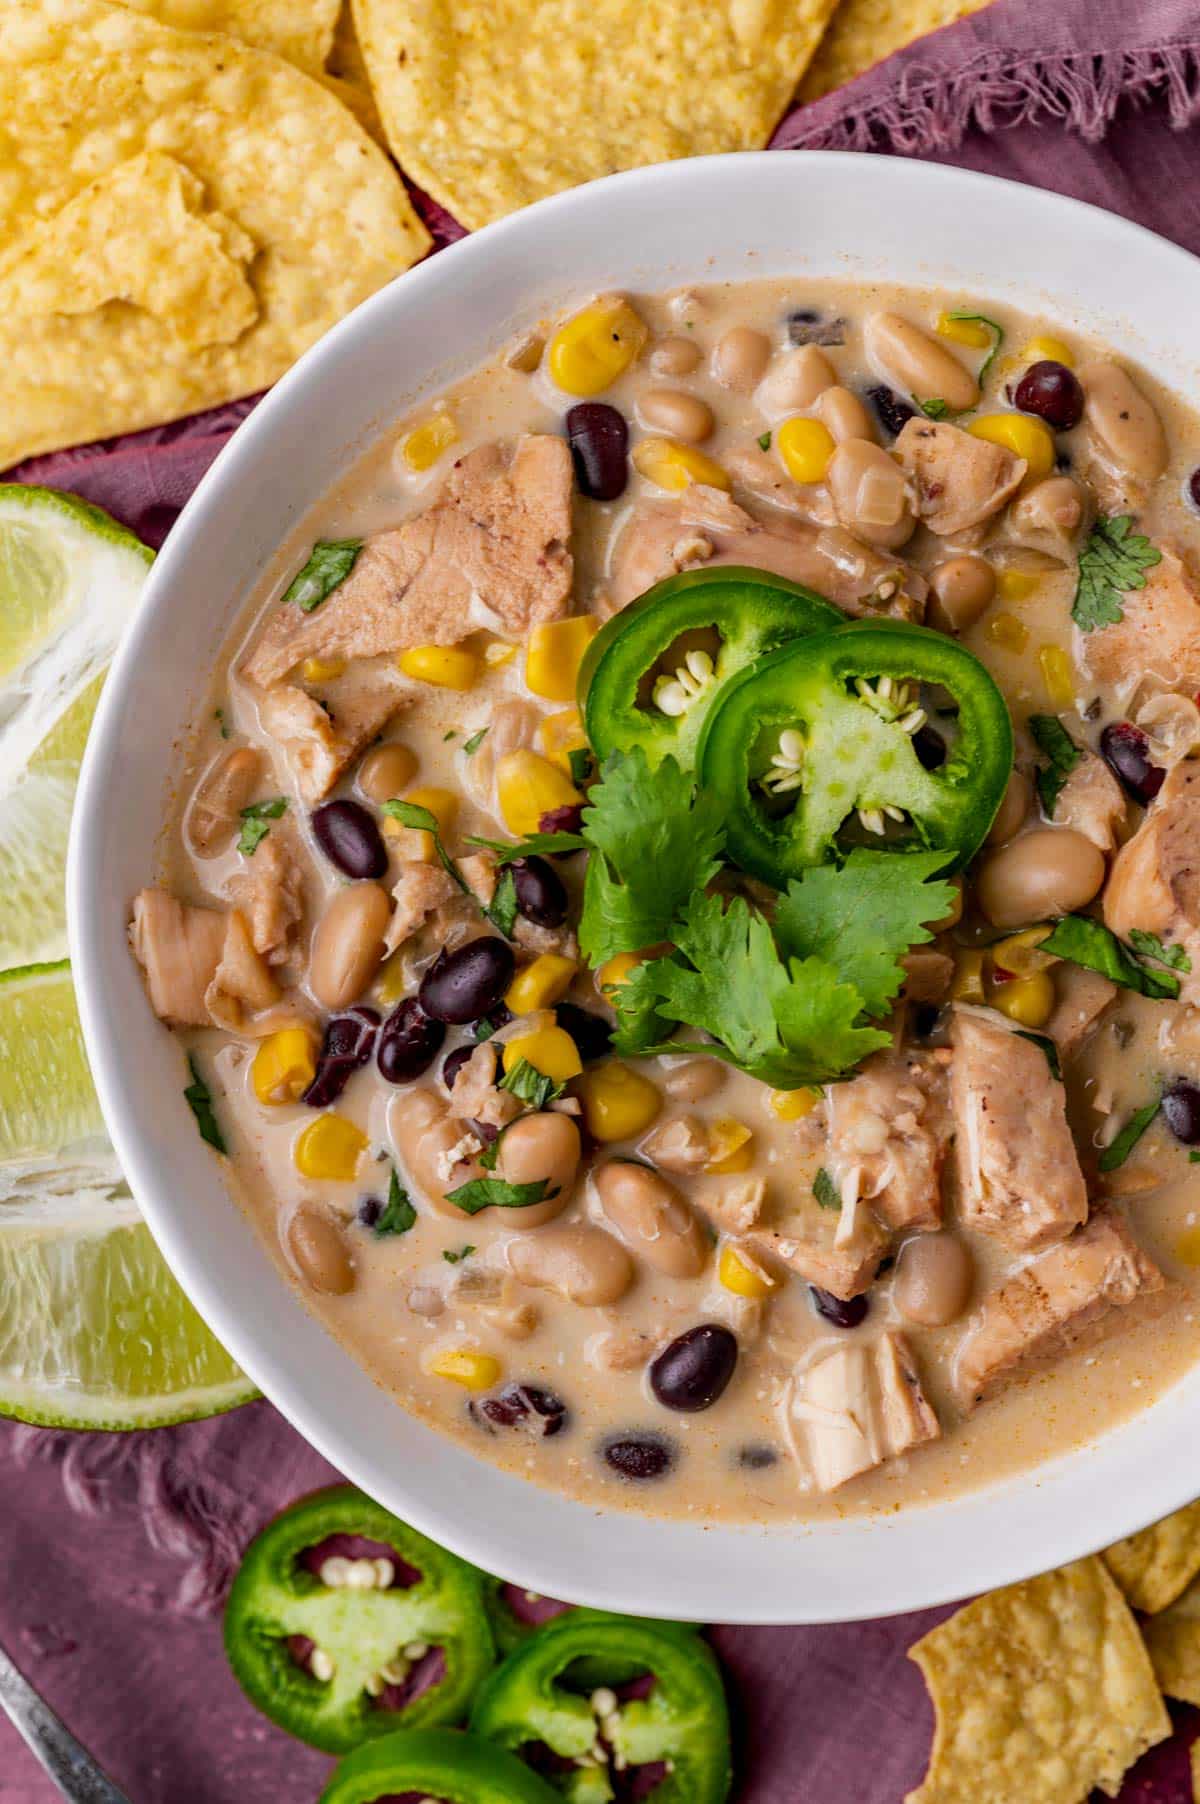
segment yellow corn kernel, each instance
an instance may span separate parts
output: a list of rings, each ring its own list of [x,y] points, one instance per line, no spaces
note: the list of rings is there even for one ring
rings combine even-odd
[[[1056,956],[1040,950],[1042,944],[1050,935],[1053,930],[1050,925],[1041,925],[1020,931],[996,943],[988,950],[992,965],[1013,977],[1019,977],[1047,969],[1057,961]]]
[[[1045,970],[1030,973],[994,987],[991,999],[993,1005],[1008,1018],[1023,1027],[1036,1029],[1045,1025],[1053,1011],[1055,1004],[1055,989],[1051,978]]]
[[[1028,628],[1012,613],[1001,612],[992,616],[985,628],[985,636],[991,644],[1014,653],[1018,653],[1025,649],[1029,636]]]
[[[1076,359],[1070,347],[1064,341],[1052,336],[1036,336],[1022,350],[1020,361],[1026,365],[1047,360],[1059,362],[1068,368],[1074,368]]]
[[[740,1251],[733,1244],[727,1243],[722,1250],[718,1265],[718,1278],[723,1287],[732,1293],[745,1298],[760,1299],[769,1295],[777,1286],[777,1281],[749,1255]]]
[[[996,595],[1000,600],[1011,603],[1019,603],[1028,599],[1038,588],[1042,579],[1041,574],[1010,567],[996,571]]]
[[[939,336],[973,349],[988,349],[993,345],[995,333],[979,320],[956,319],[948,312],[942,312],[937,320],[936,331]]]
[[[298,1025],[276,1031],[260,1041],[252,1064],[252,1083],[258,1101],[266,1106],[298,1101],[315,1077],[317,1041],[314,1031],[306,1026]]]
[[[509,831],[519,836],[526,836],[536,833],[545,814],[564,807],[577,806],[583,801],[582,795],[561,769],[528,748],[520,748],[503,755],[497,762],[495,774],[497,795],[502,816]]]
[[[411,430],[401,442],[401,454],[409,469],[418,473],[429,469],[460,436],[457,427],[450,415],[438,414]]]
[[[473,687],[479,673],[479,661],[475,653],[460,646],[421,645],[409,648],[398,655],[397,664],[402,673],[418,681],[456,691],[466,691]]]
[[[963,949],[956,954],[954,975],[949,989],[953,1000],[981,1004],[985,1001],[984,980],[984,954],[980,951]]]
[[[367,1138],[354,1122],[334,1112],[327,1112],[317,1117],[301,1133],[295,1142],[293,1154],[296,1167],[303,1176],[313,1179],[349,1182],[355,1179],[361,1157],[367,1146]]]
[[[651,437],[638,442],[631,454],[631,460],[638,472],[661,488],[677,493],[696,483],[727,491],[732,487],[731,479],[723,467],[694,446],[663,438]]]
[[[488,641],[483,652],[484,663],[490,668],[502,667],[511,661],[516,655],[518,646],[497,637]]]
[[[572,707],[543,717],[538,728],[538,738],[544,755],[553,765],[571,775],[570,753],[587,749],[587,741],[578,707]]]
[[[456,822],[460,799],[453,791],[434,786],[419,786],[407,792],[403,800],[426,809],[435,817],[444,842]],[[408,828],[390,816],[384,816],[383,831],[385,836],[399,841],[398,850],[403,858],[416,862],[430,863],[436,860],[436,851],[431,833],[423,829]]]
[[[1047,477],[1054,470],[1056,455],[1054,435],[1045,422],[1033,416],[1013,412],[982,415],[966,428],[973,436],[1004,447],[1028,463],[1027,481],[1031,483]]]
[[[1075,698],[1075,672],[1073,663],[1069,655],[1062,647],[1055,645],[1045,645],[1039,650],[1038,660],[1048,697],[1057,709],[1064,710],[1072,706]]]
[[[771,1090],[768,1099],[770,1108],[777,1118],[785,1122],[792,1122],[804,1119],[810,1115],[821,1099],[820,1091],[804,1087],[796,1090]]]
[[[647,959],[644,952],[623,952],[613,956],[596,969],[594,976],[595,984],[602,994],[618,988],[627,981],[632,971]]]
[[[550,338],[547,361],[551,378],[559,388],[572,395],[587,397],[599,394],[617,380],[641,352],[648,336],[648,327],[624,297],[612,296],[593,302],[566,321]]]
[[[629,1139],[645,1131],[657,1117],[662,1107],[662,1096],[655,1084],[630,1067],[616,1060],[608,1060],[591,1068],[582,1076],[578,1088],[586,1125],[593,1138],[602,1143]]]
[[[338,658],[324,660],[318,657],[312,656],[304,660],[302,666],[302,675],[306,681],[316,683],[334,680],[344,674],[346,667],[346,660]]]
[[[1190,1267],[1200,1266],[1200,1227],[1194,1226],[1187,1229],[1180,1235],[1175,1247],[1175,1256],[1182,1263]]]
[[[502,1370],[501,1362],[492,1355],[465,1348],[449,1348],[437,1353],[430,1362],[429,1370],[434,1375],[454,1382],[471,1391],[484,1391],[495,1385],[500,1377]]]
[[[562,1028],[550,1026],[511,1040],[503,1048],[503,1066],[506,1074],[511,1073],[523,1059],[527,1061],[536,1071],[558,1083],[564,1083],[580,1075],[583,1068],[578,1049],[570,1035]]]
[[[752,1130],[745,1124],[733,1117],[722,1117],[713,1122],[709,1130],[709,1157],[703,1168],[707,1174],[729,1175],[747,1170],[753,1162],[754,1154]]]
[[[537,957],[514,977],[504,997],[505,1004],[514,1015],[522,1015],[553,1006],[567,994],[578,968],[576,961],[564,956],[547,953]]]
[[[579,668],[588,646],[598,630],[598,623],[592,616],[576,615],[564,620],[536,625],[531,633],[526,654],[525,683],[532,693],[553,701],[571,701],[575,697]]]
[[[381,968],[375,986],[378,999],[389,1007],[400,1001],[406,994],[410,986],[410,975],[406,951],[401,947],[387,958]]]
[[[775,442],[779,455],[789,475],[799,484],[813,484],[823,481],[836,447],[835,441],[828,429],[820,420],[799,416],[784,421],[776,431]]]

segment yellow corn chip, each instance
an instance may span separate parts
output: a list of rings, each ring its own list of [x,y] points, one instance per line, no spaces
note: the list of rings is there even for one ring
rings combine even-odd
[[[328,58],[325,81],[350,109],[363,127],[375,140],[386,148],[386,138],[371,88],[366,66],[356,32],[350,0],[342,0]]]
[[[1102,1562],[1096,1556],[976,1599],[909,1650],[924,1675],[937,1716],[934,1744],[927,1778],[905,1804],[1079,1804],[1096,1786],[1113,1796],[1125,1771],[1145,1750],[1171,1733],[1171,1725],[1134,1618]]]
[[[0,469],[30,454],[158,423],[267,387],[335,320],[423,254],[430,242],[391,163],[325,89],[280,60],[223,37],[180,32],[107,0],[5,0],[0,67]]]
[[[333,45],[340,0],[121,0],[121,3],[161,23],[180,29],[204,32],[223,32],[250,46],[272,52],[313,75],[322,72]]]
[[[1143,1634],[1160,1685],[1167,1695],[1180,1700],[1200,1705],[1200,1580],[1190,1586],[1170,1607],[1149,1619],[1143,1626]]]
[[[603,0],[353,0],[358,35],[389,142],[404,168],[465,225],[475,228],[534,200],[617,170],[691,155],[762,147],[785,109],[833,11],[832,0]]]
[[[1107,1549],[1102,1556],[1133,1609],[1147,1613],[1160,1612],[1180,1596],[1200,1570],[1200,1502],[1195,1503]]]
[[[807,72],[799,98],[810,102],[847,82],[916,39],[982,9],[990,0],[842,0]]]

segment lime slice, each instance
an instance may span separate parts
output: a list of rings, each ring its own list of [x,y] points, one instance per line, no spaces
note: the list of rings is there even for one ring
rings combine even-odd
[[[17,517],[0,522],[0,682],[9,678],[41,650],[59,623],[67,601],[69,586],[67,566],[55,539]]]
[[[88,1070],[68,966],[64,961],[0,974],[0,1414],[70,1427],[139,1428],[219,1413],[257,1394],[200,1319],[170,1274],[120,1178]]]

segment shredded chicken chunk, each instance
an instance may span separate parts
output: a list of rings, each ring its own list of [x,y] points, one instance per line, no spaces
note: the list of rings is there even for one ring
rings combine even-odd
[[[1117,987],[1103,975],[1063,961],[1055,970],[1056,1005],[1045,1027],[1046,1034],[1054,1040],[1063,1059],[1073,1056],[1099,1022],[1105,1010],[1117,995]]]
[[[1054,824],[1074,829],[1092,841],[1102,853],[1109,854],[1117,844],[1118,830],[1126,815],[1126,801],[1119,784],[1105,761],[1094,753],[1085,752],[1068,776],[1055,802]]]
[[[953,424],[910,418],[896,438],[894,454],[910,478],[914,491],[916,512],[929,530],[940,536],[953,536],[990,519],[1016,494],[1028,467],[1025,461],[1003,447],[978,438]]]
[[[825,1164],[837,1183],[844,1205],[852,1194],[868,1201],[873,1212],[891,1229],[936,1229],[942,1224],[941,1172],[949,1142],[943,1066],[930,1056],[916,1055],[899,1059],[888,1053],[873,1057],[851,1081],[827,1086],[828,1142]]]
[[[1165,943],[1179,943],[1191,957],[1192,971],[1182,977],[1181,1000],[1195,1006],[1200,1004],[1200,761],[1190,760],[1173,766],[1135,834],[1121,849],[1111,869],[1103,897],[1104,921],[1117,936],[1126,939],[1135,928],[1158,935]]]
[[[227,922],[226,912],[184,904],[162,889],[146,888],[134,899],[129,943],[144,971],[151,1003],[158,1017],[175,1026],[210,1026],[211,1020],[205,998],[221,961]]]
[[[497,1059],[495,1047],[488,1040],[476,1047],[457,1075],[453,1089],[453,1105],[456,1113],[465,1120],[498,1128],[504,1127],[522,1112],[523,1104],[511,1092],[500,1089],[497,1084]]]
[[[790,1400],[791,1422],[803,1432],[807,1461],[818,1489],[828,1493],[887,1460],[941,1436],[937,1417],[925,1396],[913,1356],[902,1336],[889,1330],[871,1345],[828,1342],[797,1375]]]
[[[769,1191],[758,1221],[746,1237],[750,1248],[768,1260],[782,1264],[809,1282],[845,1301],[868,1290],[890,1243],[888,1237],[866,1203],[845,1202],[840,1211],[822,1207],[800,1174],[788,1184],[787,1201]]]
[[[1145,586],[1121,595],[1122,620],[1078,636],[1083,667],[1095,682],[1112,687],[1126,699],[1148,679],[1154,679],[1164,688],[1194,694],[1200,687],[1200,604],[1194,579],[1180,558],[1164,547],[1160,563],[1145,571]]]
[[[408,862],[403,865],[392,891],[394,907],[385,938],[385,951],[390,954],[423,926],[433,912],[456,896],[458,889],[450,875],[439,866],[418,862]]]
[[[358,753],[375,738],[392,715],[407,702],[393,673],[381,673],[372,668],[348,674],[337,684],[337,700],[327,699],[327,705],[295,684],[282,683],[266,692],[258,706],[263,730],[280,745],[302,798],[310,803],[323,799]],[[335,694],[331,684],[326,696]]]
[[[233,878],[228,885],[231,900],[246,913],[254,948],[272,965],[284,964],[291,955],[303,913],[303,870],[289,823],[285,820],[275,823],[248,861],[246,870]]]

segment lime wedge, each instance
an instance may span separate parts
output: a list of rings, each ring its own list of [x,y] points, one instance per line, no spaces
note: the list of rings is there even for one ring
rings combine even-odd
[[[68,965],[63,961],[0,974],[0,1414],[69,1427],[141,1428],[218,1413],[252,1397],[256,1392],[199,1318],[167,1269],[118,1172],[88,1070]]]

